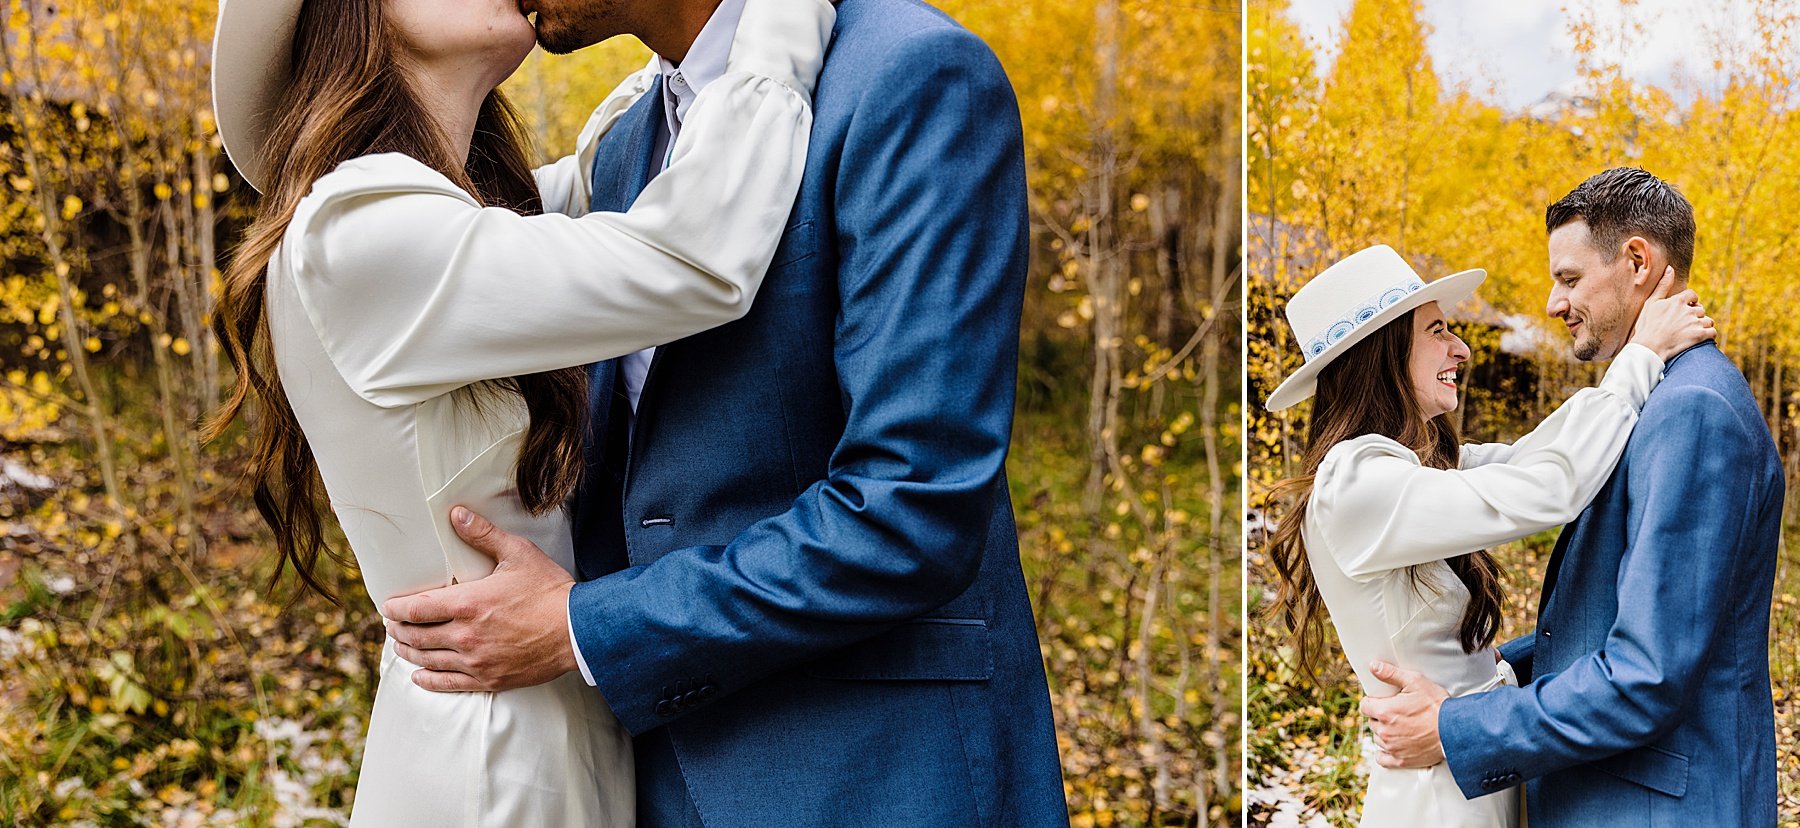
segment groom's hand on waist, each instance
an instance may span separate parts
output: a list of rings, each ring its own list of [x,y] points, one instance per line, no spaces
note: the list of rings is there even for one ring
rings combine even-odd
[[[1445,760],[1438,729],[1438,713],[1447,692],[1419,672],[1400,669],[1383,661],[1376,661],[1371,666],[1371,671],[1380,681],[1401,688],[1399,693],[1385,698],[1365,697],[1361,703],[1361,712],[1369,719],[1379,750],[1375,758],[1378,765],[1387,768],[1425,768]]]
[[[397,656],[422,668],[412,674],[414,683],[426,689],[443,692],[496,691],[542,684],[576,668],[566,620],[566,607],[573,578],[527,539],[504,532],[466,508],[456,507],[450,515],[454,529],[467,543],[496,559],[496,568],[487,578],[391,599],[382,606],[388,635],[394,640]]]

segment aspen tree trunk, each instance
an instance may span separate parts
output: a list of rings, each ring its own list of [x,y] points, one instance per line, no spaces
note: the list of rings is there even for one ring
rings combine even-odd
[[[1117,87],[1118,37],[1118,0],[1103,0],[1096,6],[1096,49],[1098,72],[1095,94],[1094,174],[1087,197],[1089,290],[1092,305],[1095,360],[1090,385],[1088,428],[1091,447],[1089,477],[1084,494],[1084,506],[1089,515],[1099,515],[1109,462],[1117,453],[1117,406],[1122,374],[1119,358],[1121,309],[1113,204],[1119,158],[1114,137]]]
[[[1151,235],[1156,241],[1155,259],[1156,269],[1162,289],[1157,293],[1154,329],[1154,341],[1159,349],[1174,349],[1178,347],[1174,334],[1174,323],[1177,309],[1185,291],[1182,275],[1183,205],[1180,186],[1168,182],[1155,197],[1151,198],[1148,213]],[[1167,401],[1168,384],[1158,382],[1151,385],[1148,415],[1152,420],[1160,419]]]
[[[171,458],[175,463],[178,500],[182,518],[179,530],[190,542],[190,553],[196,556],[203,554],[204,544],[196,514],[195,503],[196,459],[198,452],[197,431],[192,425],[199,419],[190,405],[182,405],[181,395],[175,389],[175,368],[171,363],[171,354],[164,344],[169,338],[167,323],[160,314],[152,314],[153,358],[157,374],[166,442]],[[180,256],[181,237],[168,202],[164,201],[160,206],[163,222],[167,275],[178,287],[186,283],[186,279]],[[147,266],[135,273],[141,302],[147,305],[152,301]],[[137,215],[142,215],[142,189],[133,186],[128,196]],[[134,219],[131,229],[134,247],[142,242],[142,231]],[[184,328],[188,319],[183,312]],[[186,409],[178,414],[177,407]]]
[[[1168,759],[1162,746],[1162,726],[1153,711],[1152,658],[1156,619],[1170,562],[1170,544],[1163,543],[1155,557],[1153,567],[1146,581],[1144,600],[1139,623],[1136,657],[1139,737],[1142,741],[1142,751],[1151,769],[1152,814],[1167,810],[1169,803],[1169,791],[1172,780]]]
[[[190,243],[196,257],[194,272],[197,280],[200,311],[197,326],[189,331],[189,340],[195,351],[195,371],[201,412],[208,411],[219,403],[221,393],[217,354],[219,350],[214,333],[206,321],[212,317],[214,300],[213,282],[215,273],[219,271],[215,238],[217,221],[211,184],[215,158],[211,141],[203,139],[196,141],[196,149],[192,154],[193,176],[196,188],[206,186],[209,197],[200,207],[191,228],[192,233]]]
[[[1216,777],[1215,790],[1230,790],[1236,776],[1230,756],[1236,746],[1226,736],[1230,729],[1221,725],[1224,712],[1237,708],[1237,700],[1229,697],[1222,667],[1213,656],[1221,650],[1231,623],[1224,610],[1222,584],[1224,554],[1239,554],[1242,542],[1226,544],[1224,510],[1239,504],[1226,502],[1226,467],[1220,454],[1218,415],[1222,377],[1219,366],[1223,348],[1241,334],[1234,326],[1214,324],[1205,341],[1198,380],[1205,384],[1199,409],[1209,477],[1208,568],[1208,614],[1206,663],[1211,666],[1209,678],[1214,731],[1218,736],[1211,768]],[[1240,169],[1234,154],[1217,165],[1224,172],[1212,224],[1211,259],[1209,268],[1211,296],[1229,296],[1225,289],[1243,270],[1232,266],[1233,253],[1240,240],[1233,231],[1240,226]],[[1208,805],[1207,797],[1197,797],[1198,821],[1205,822]],[[1209,312],[1216,315],[1243,304],[1241,292],[1237,303],[1213,306]],[[1247,438],[1240,429],[1239,442]],[[1197,772],[1204,776],[1205,763]]]
[[[185,187],[177,186],[174,194],[159,204],[157,210],[165,240],[167,277],[175,296],[175,312],[171,315],[175,324],[163,323],[166,332],[172,328],[188,343],[190,370],[197,372],[202,361],[197,356],[199,342],[192,337],[202,326],[202,298],[205,294],[204,283],[194,279],[191,270],[183,260],[181,243],[184,227],[192,227],[194,222],[193,203],[204,197],[210,205],[210,192],[203,192],[200,188],[210,189],[210,184],[189,176],[186,170],[177,170],[170,164],[171,178],[186,183]],[[188,419],[197,421],[199,411],[189,411]]]

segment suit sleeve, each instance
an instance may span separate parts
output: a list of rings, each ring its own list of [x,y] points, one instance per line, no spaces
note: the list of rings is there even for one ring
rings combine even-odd
[[[965,591],[978,574],[989,525],[1000,491],[1011,423],[1026,252],[1027,215],[1021,129],[1012,89],[987,47],[966,32],[949,27],[913,33],[878,62],[877,78],[854,112],[833,185],[840,307],[832,348],[847,421],[824,478],[804,491],[787,511],[749,526],[727,545],[676,549],[657,561],[574,586],[569,602],[578,645],[604,698],[634,734],[668,722],[693,706],[659,704],[661,688],[704,679],[703,701],[931,611]]]
[[[1654,742],[1677,725],[1694,703],[1707,662],[1719,640],[1731,595],[1733,566],[1719,559],[1741,550],[1755,508],[1742,481],[1756,454],[1752,437],[1725,400],[1708,388],[1685,386],[1671,389],[1647,406],[1638,436],[1649,449],[1634,455],[1625,477],[1629,495],[1627,547],[1617,582],[1618,615],[1600,650],[1551,675],[1538,677],[1528,685],[1446,700],[1439,715],[1440,734],[1453,774],[1464,793],[1472,797],[1492,792],[1483,781],[1510,774],[1533,778]]]

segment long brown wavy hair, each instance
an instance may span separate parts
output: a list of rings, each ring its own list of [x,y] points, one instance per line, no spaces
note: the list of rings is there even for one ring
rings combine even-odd
[[[448,139],[410,81],[399,35],[383,14],[381,0],[305,0],[295,32],[291,82],[279,102],[262,156],[270,176],[260,209],[226,271],[213,325],[237,374],[230,396],[205,427],[205,439],[217,438],[239,414],[247,412],[254,446],[246,473],[257,509],[273,530],[279,560],[270,587],[290,564],[306,587],[335,601],[316,570],[321,553],[332,554],[324,542],[322,485],[308,441],[289,404],[273,362],[265,305],[268,266],[300,203],[316,181],[347,160],[372,153],[403,152],[443,174],[482,203],[532,215],[543,210],[527,157],[529,146],[517,114],[496,90],[482,104],[467,159],[455,158]],[[531,419],[515,472],[519,497],[530,512],[539,515],[559,506],[578,483],[581,470],[581,443],[586,404],[586,373],[577,367],[484,382],[481,390],[521,395]]]
[[[1445,469],[1457,467],[1461,442],[1448,414],[1426,420],[1407,370],[1414,336],[1414,312],[1407,313],[1352,346],[1319,373],[1303,458],[1304,474],[1278,482],[1269,495],[1270,504],[1290,503],[1269,541],[1268,552],[1278,575],[1277,596],[1267,611],[1294,638],[1297,667],[1307,678],[1316,681],[1325,651],[1325,609],[1304,548],[1302,532],[1317,470],[1331,448],[1343,441],[1370,434],[1383,435],[1414,451],[1424,466]],[[1459,643],[1469,654],[1490,645],[1499,630],[1503,597],[1497,565],[1488,551],[1482,550],[1450,559],[1449,566],[1472,596],[1459,622]],[[1412,571],[1415,588],[1421,586],[1417,566]]]

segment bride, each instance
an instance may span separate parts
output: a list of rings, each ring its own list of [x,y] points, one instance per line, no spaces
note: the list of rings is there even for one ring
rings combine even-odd
[[[1314,396],[1303,459],[1304,475],[1277,484],[1276,496],[1292,498],[1286,515],[1269,541],[1279,589],[1271,612],[1292,632],[1301,672],[1314,676],[1325,645],[1323,608],[1366,695],[1385,697],[1397,692],[1368,671],[1377,659],[1423,673],[1455,697],[1517,682],[1492,645],[1501,623],[1501,575],[1486,548],[1561,525],[1575,518],[1597,494],[1620,458],[1644,400],[1660,379],[1664,360],[1715,335],[1693,292],[1672,293],[1672,270],[1640,312],[1630,344],[1622,349],[1597,387],[1580,390],[1533,431],[1511,444],[1461,445],[1447,415],[1458,405],[1457,368],[1470,356],[1466,346],[1449,328],[1441,310],[1471,296],[1486,274],[1478,269],[1424,283],[1395,250],[1379,245],[1354,254],[1324,271],[1292,296],[1285,312],[1307,361],[1270,396],[1267,407],[1279,411]],[[1522,824],[1518,788],[1466,800],[1445,764],[1423,769],[1389,769],[1372,764],[1360,823],[1367,828],[1497,828]]]
[[[463,544],[447,524],[450,507],[461,504],[534,541],[572,571],[570,531],[560,507],[578,481],[588,394],[584,366],[731,322],[746,312],[772,257],[801,180],[811,122],[810,95],[836,15],[826,0],[748,0],[725,72],[692,104],[668,165],[627,213],[586,214],[589,160],[600,135],[649,85],[634,75],[596,110],[574,156],[533,172],[516,118],[495,87],[518,67],[537,37],[516,0],[231,0],[220,7],[213,67],[218,129],[233,163],[264,199],[226,276],[216,322],[238,376],[233,395],[208,430],[215,436],[238,415],[248,413],[255,447],[250,469],[258,509],[272,527],[281,561],[322,592],[313,568],[324,546],[321,497],[328,497],[374,602],[488,575],[492,560]],[[574,673],[544,685],[500,693],[438,694],[417,687],[390,643],[385,647],[351,821],[354,826],[626,826],[634,817],[630,740],[598,696]]]

